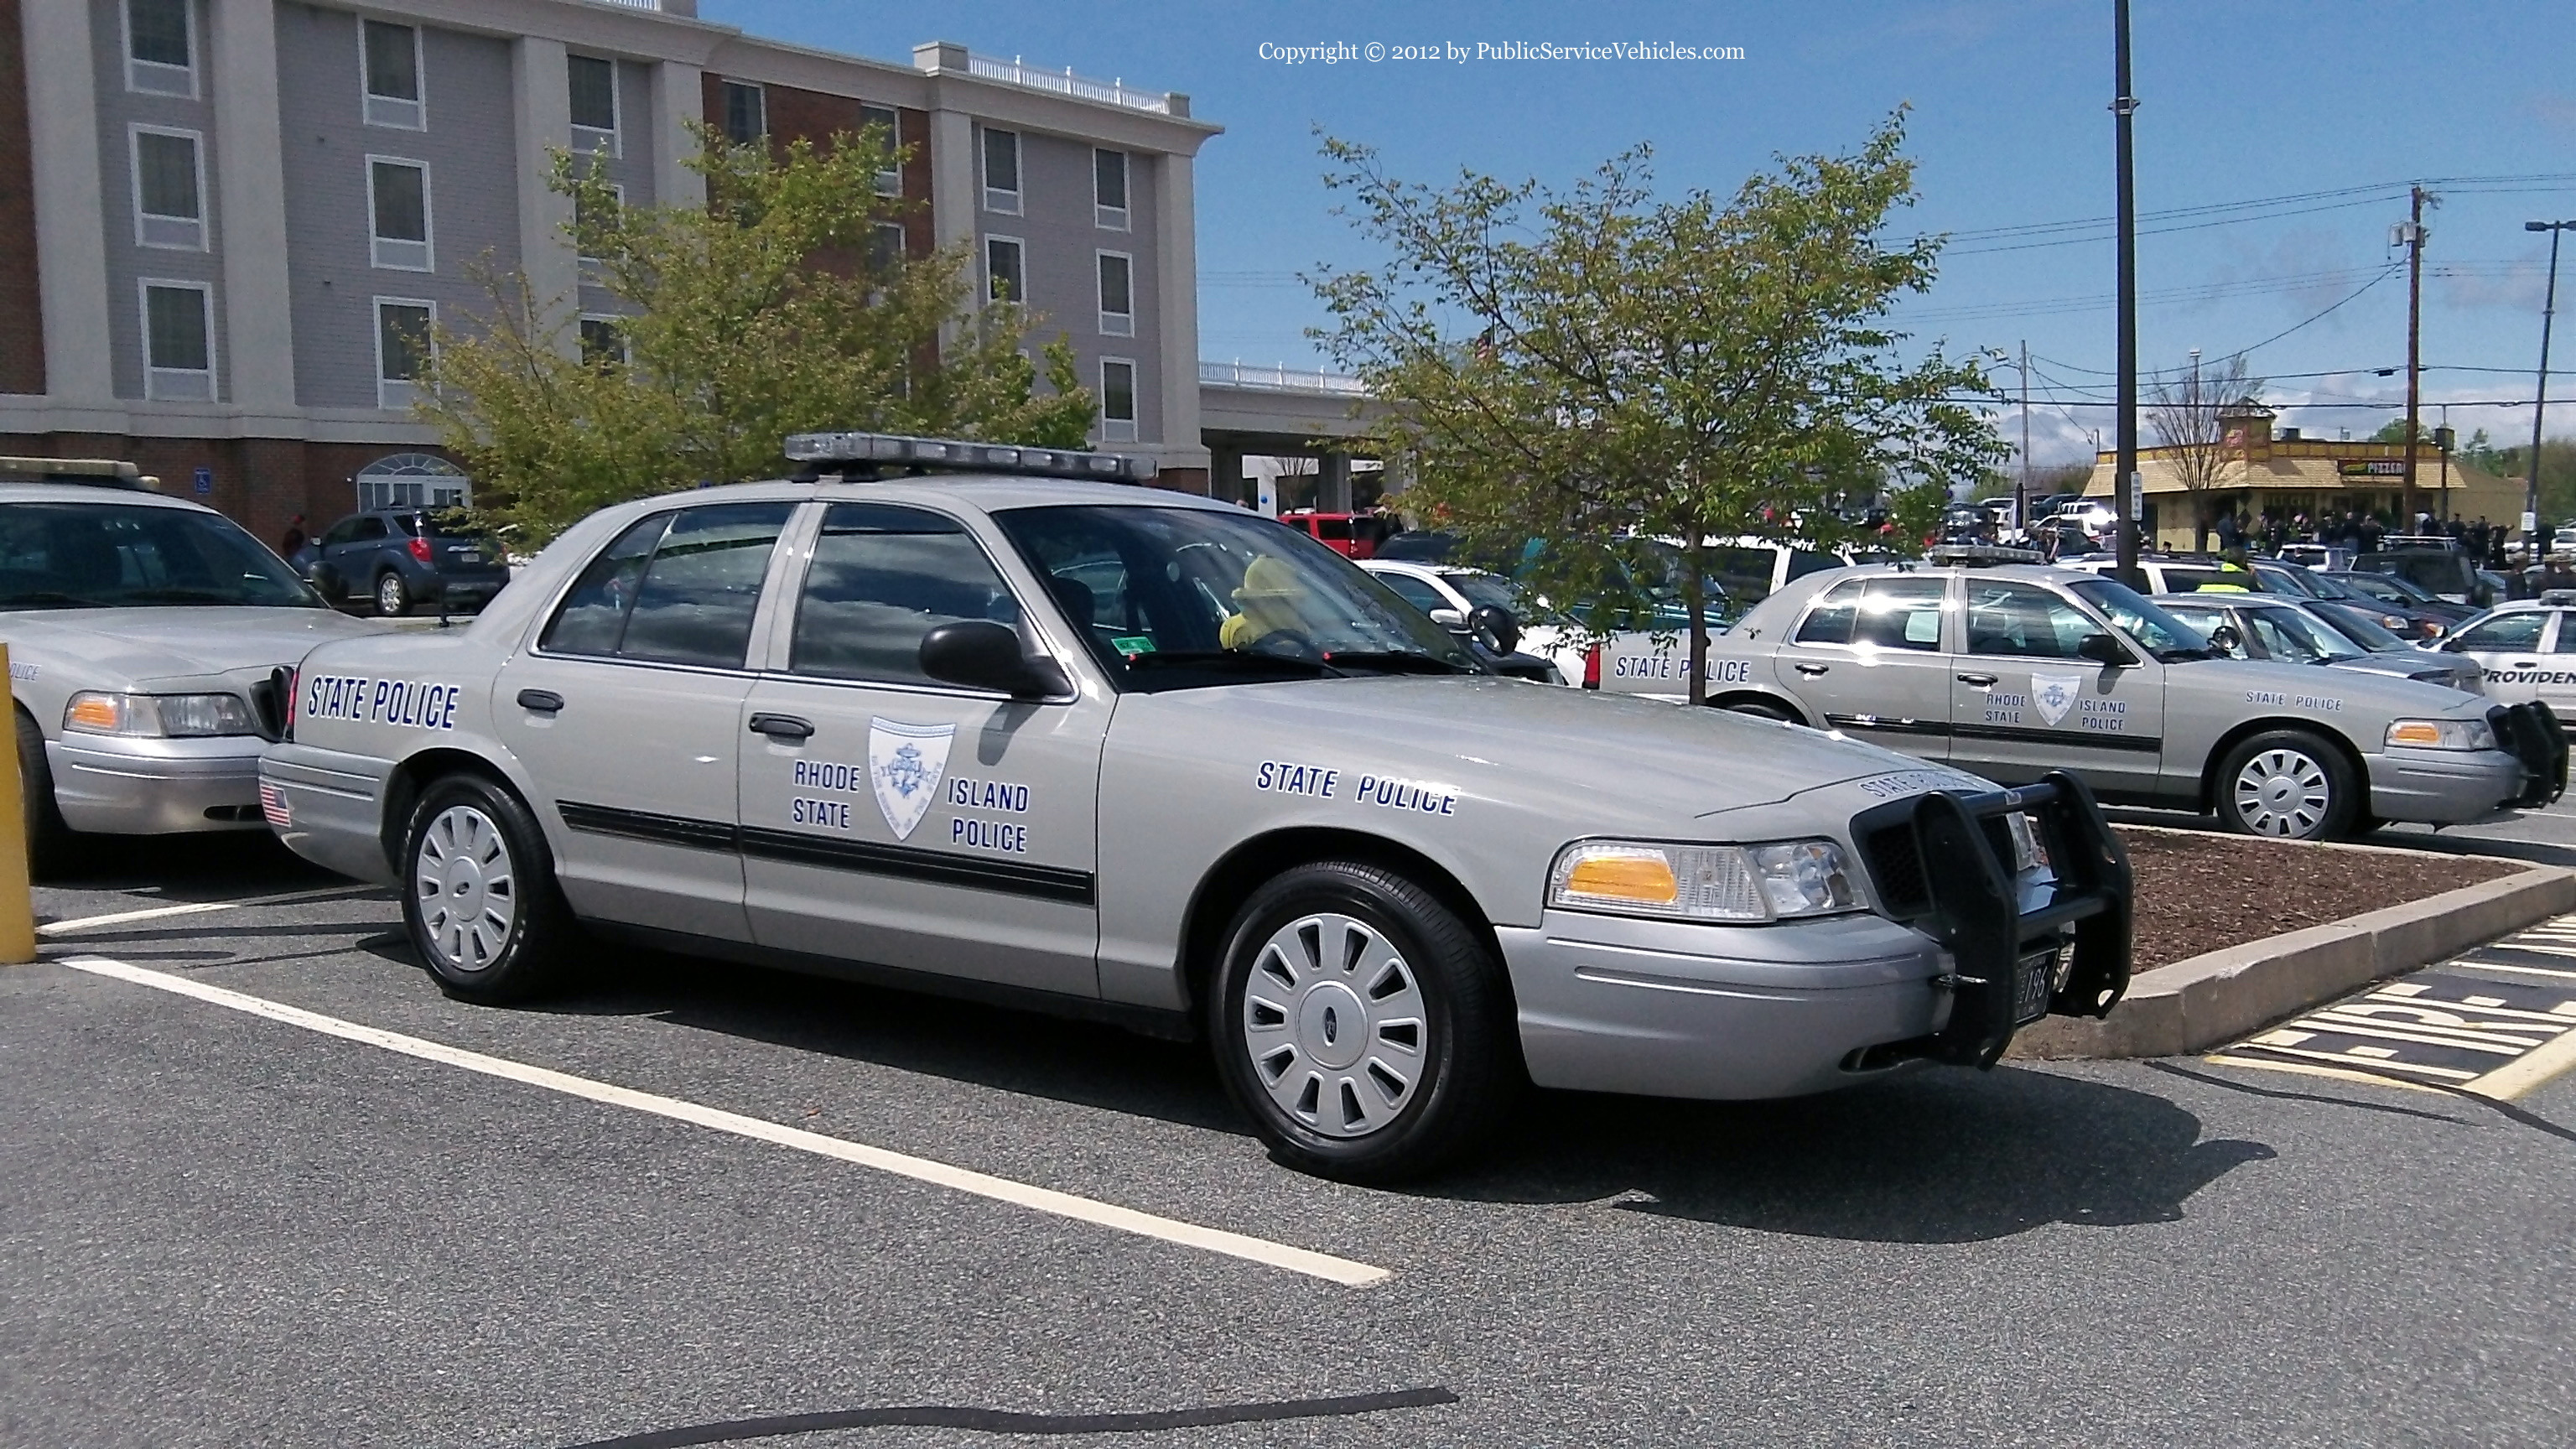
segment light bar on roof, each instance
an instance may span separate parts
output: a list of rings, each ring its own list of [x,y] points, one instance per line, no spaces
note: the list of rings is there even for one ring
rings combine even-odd
[[[1125,455],[958,440],[856,432],[791,434],[784,443],[784,455],[791,461],[820,468],[849,465],[1132,482],[1146,482],[1158,472],[1155,460]]]

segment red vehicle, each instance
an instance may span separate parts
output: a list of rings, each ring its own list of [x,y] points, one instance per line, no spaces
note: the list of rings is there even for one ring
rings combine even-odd
[[[1280,513],[1277,522],[1305,532],[1335,551],[1355,560],[1372,558],[1388,532],[1385,519],[1373,513],[1318,512],[1311,510],[1297,510]]]

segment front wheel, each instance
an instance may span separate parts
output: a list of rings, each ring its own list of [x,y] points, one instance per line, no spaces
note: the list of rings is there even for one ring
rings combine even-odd
[[[448,994],[470,1001],[493,1004],[526,999],[552,986],[563,968],[574,927],[553,878],[550,855],[535,820],[513,794],[484,779],[453,775],[431,784],[418,799],[404,840],[404,917],[409,936],[422,965]]]
[[[1349,1182],[1382,1182],[1429,1173],[1479,1144],[1502,1121],[1526,1079],[1516,1051],[1515,1024],[1500,966],[1480,933],[1413,881],[1373,864],[1335,860],[1296,867],[1261,887],[1235,916],[1207,1007],[1209,1035],[1225,1085],[1281,1161],[1302,1171]]]
[[[2348,833],[2363,811],[2362,791],[2354,770],[2339,750],[2313,734],[2294,729],[2258,734],[2237,744],[2222,761],[2216,780],[2215,802],[2220,823],[2237,833],[2301,840],[2329,839]]]

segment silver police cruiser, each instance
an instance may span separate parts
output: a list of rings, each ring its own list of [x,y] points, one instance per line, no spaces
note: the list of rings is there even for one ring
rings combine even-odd
[[[1711,641],[1707,698],[1718,707],[1833,730],[2014,785],[2063,769],[2085,780],[2104,800],[2211,814],[2238,832],[2304,839],[2342,835],[2386,820],[2455,824],[2550,802],[2565,789],[2568,753],[2556,718],[2543,703],[2502,704],[2415,680],[2217,656],[2206,638],[2116,580],[2091,572],[2007,563],[1990,565],[1974,550],[1922,566],[1874,566],[1815,574],[1794,582]],[[1671,691],[1658,660],[1617,660],[1601,673],[1605,686]],[[1656,641],[1659,656],[1678,654],[1679,641]]]
[[[2016,791],[1815,731],[1494,677],[1448,633],[1327,547],[1228,504],[1135,486],[1152,465],[1112,456],[858,433],[789,439],[806,476],[623,503],[570,529],[468,628],[324,646],[302,661],[290,735],[264,763],[279,837],[312,861],[397,888],[420,961],[450,994],[495,1002],[537,991],[579,954],[581,932],[1206,1036],[1229,1088],[1285,1163],[1348,1180],[1428,1170],[1489,1132],[1521,1083],[1711,1099],[1806,1094],[1927,1062],[1990,1065],[2019,1026],[2049,1012],[2107,1012],[2129,977],[2130,872],[2084,785],[2062,774]]]
[[[85,835],[145,835],[263,828],[258,789],[259,757],[283,726],[284,703],[278,680],[316,644],[378,631],[330,609],[286,564],[232,521],[208,507],[151,492],[133,465],[114,461],[0,458],[0,634],[9,643],[17,746],[31,857],[40,873],[60,867]]]
[[[2535,600],[2509,602],[2464,621],[2434,648],[2474,663],[2482,669],[2486,692],[2495,699],[2536,703],[2562,716],[2576,714],[2576,625],[2568,622],[2576,613],[2576,591],[2552,590]]]

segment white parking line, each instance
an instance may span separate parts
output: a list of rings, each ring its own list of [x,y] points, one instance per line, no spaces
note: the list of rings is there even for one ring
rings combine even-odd
[[[1283,1244],[1167,1218],[665,1096],[630,1089],[367,1026],[99,956],[62,959],[62,966],[188,997],[329,1036],[597,1102],[685,1122],[1120,1231],[1236,1257],[1350,1286],[1366,1286],[1391,1277],[1389,1270]]]
[[[199,902],[157,907],[49,923],[35,927],[39,936],[62,935],[126,923],[184,915],[300,902],[376,892],[381,888],[370,886],[352,886],[316,890],[234,901]]]

